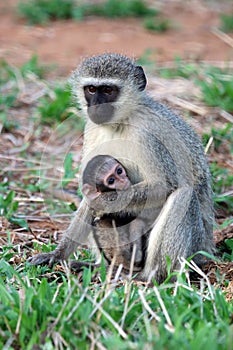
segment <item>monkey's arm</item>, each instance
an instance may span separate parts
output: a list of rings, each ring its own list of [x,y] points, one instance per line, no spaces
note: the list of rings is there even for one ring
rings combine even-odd
[[[154,186],[150,185],[145,181],[133,185],[126,190],[105,192],[101,194],[96,198],[89,202],[90,207],[99,214],[106,213],[104,214],[121,212],[123,210],[129,213],[139,212],[137,211],[144,208],[161,208],[166,200],[168,196],[172,191],[165,185],[161,183],[156,183]]]
[[[38,254],[28,259],[29,262],[33,265],[39,265],[48,264],[51,266],[58,261],[67,259],[76,249],[79,244],[83,244],[87,239],[88,235],[91,230],[92,218],[92,214],[85,200],[82,201],[69,227],[65,233],[63,238],[55,250],[51,252]]]

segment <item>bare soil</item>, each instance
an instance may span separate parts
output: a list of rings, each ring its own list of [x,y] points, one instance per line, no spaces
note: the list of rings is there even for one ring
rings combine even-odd
[[[228,13],[233,7],[228,1],[221,1],[221,5],[216,1],[207,2],[203,1],[151,1],[152,5],[161,10],[164,17],[170,19],[173,28],[163,33],[151,33],[144,28],[141,19],[129,19],[117,20],[89,17],[82,22],[68,21],[59,21],[50,23],[46,26],[28,26],[25,21],[17,16],[17,0],[11,0],[0,4],[0,57],[17,66],[25,63],[35,52],[43,63],[55,63],[59,69],[59,74],[65,75],[74,68],[83,56],[109,51],[120,52],[135,57],[141,56],[148,48],[152,49],[157,62],[172,61],[176,55],[184,59],[219,61],[232,60],[233,50],[231,45],[227,44],[213,33],[213,29],[220,25],[219,14],[223,12]]]

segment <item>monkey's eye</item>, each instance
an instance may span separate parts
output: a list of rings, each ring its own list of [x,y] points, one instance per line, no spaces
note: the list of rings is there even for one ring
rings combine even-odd
[[[88,87],[88,92],[91,94],[95,94],[97,90],[97,88],[95,86],[91,85],[89,86]]]
[[[106,94],[110,95],[113,91],[113,87],[109,86],[104,86],[103,88],[103,92]]]
[[[114,184],[115,181],[114,177],[110,177],[108,180],[108,184],[110,185]]]
[[[116,171],[118,175],[121,175],[123,173],[123,169],[120,167],[118,167]]]

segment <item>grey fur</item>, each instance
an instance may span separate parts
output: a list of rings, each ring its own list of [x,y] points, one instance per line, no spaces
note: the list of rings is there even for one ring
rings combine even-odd
[[[73,74],[71,79],[74,85],[76,85],[80,77],[105,78],[115,78],[121,81],[133,81],[134,84],[141,84],[141,77],[139,73],[138,66],[134,62],[134,61],[127,57],[119,54],[102,54],[104,55],[92,56],[87,58]]]
[[[114,199],[108,194],[101,195],[93,207],[94,210],[102,210],[104,214],[122,212],[138,214],[144,208],[155,215],[150,218],[154,223],[153,228],[148,230],[145,235],[144,256],[139,277],[146,280],[153,276],[161,283],[166,277],[166,256],[170,256],[172,269],[178,269],[180,256],[187,257],[201,250],[214,253],[213,238],[213,211],[212,192],[210,184],[210,174],[200,140],[190,127],[168,107],[154,101],[142,88],[145,81],[142,72],[132,60],[117,54],[105,54],[99,56],[87,58],[72,76],[73,88],[74,95],[78,97],[87,120],[84,136],[82,170],[88,161],[98,154],[108,154],[120,161],[125,168],[133,185]],[[83,95],[83,83],[88,80],[90,84],[92,78],[95,83],[100,84],[112,79],[119,84],[121,94],[114,106],[114,114],[111,118],[111,122],[97,125],[89,120]],[[71,252],[71,245],[68,241],[73,241],[72,252],[77,245],[83,242],[91,229],[90,225],[92,216],[90,208],[84,199],[63,239],[54,252],[47,256],[38,255],[30,259],[32,264],[51,263],[62,258],[68,258]],[[196,256],[197,263],[201,263],[201,256]]]

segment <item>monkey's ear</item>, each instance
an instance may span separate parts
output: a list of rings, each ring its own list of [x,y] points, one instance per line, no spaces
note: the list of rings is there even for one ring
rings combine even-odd
[[[143,91],[145,89],[147,82],[147,81],[143,68],[140,66],[136,66],[136,69],[135,76],[138,82],[139,91]]]
[[[82,192],[85,197],[87,197],[88,200],[92,201],[96,199],[96,198],[100,196],[101,193],[97,191],[97,189],[95,187],[88,184],[83,184],[82,188]]]

